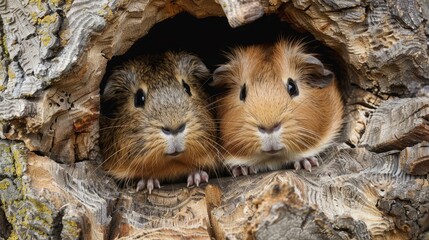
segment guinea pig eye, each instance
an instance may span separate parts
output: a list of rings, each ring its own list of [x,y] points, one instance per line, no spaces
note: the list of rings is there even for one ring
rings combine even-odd
[[[245,101],[245,99],[247,95],[247,93],[246,84],[245,84],[241,87],[240,96],[241,97],[239,97],[241,101]]]
[[[287,90],[290,96],[293,97],[298,96],[299,94],[298,86],[296,85],[295,81],[290,78],[288,78],[287,86]]]
[[[184,89],[189,96],[192,96],[191,90],[189,85],[185,82],[183,81],[185,80],[182,80],[182,84],[184,88]]]
[[[135,97],[134,101],[135,107],[143,107],[144,105],[145,100],[145,96],[143,91],[142,89],[138,89],[135,95]]]

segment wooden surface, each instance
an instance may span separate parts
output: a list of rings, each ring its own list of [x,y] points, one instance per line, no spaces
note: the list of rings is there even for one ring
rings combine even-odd
[[[372,153],[363,148],[354,149],[331,149],[331,154],[322,157],[322,166],[310,173],[304,171],[284,170],[236,178],[212,179],[200,188],[186,188],[184,184],[164,186],[150,195],[146,192],[134,192],[134,188],[118,189],[113,181],[90,162],[77,163],[73,166],[56,163],[47,158],[30,153],[26,167],[26,174],[39,177],[23,183],[22,189],[31,189],[31,192],[18,191],[19,186],[13,182],[5,189],[0,189],[3,197],[6,192],[16,192],[16,199],[26,198],[39,200],[38,206],[27,206],[22,199],[22,204],[30,211],[38,210],[40,218],[16,219],[12,226],[23,225],[22,229],[41,229],[50,236],[54,236],[54,229],[60,222],[63,226],[61,236],[86,236],[92,239],[129,237],[135,239],[157,239],[161,238],[178,239],[188,238],[207,239],[246,239],[250,238],[263,239],[349,239],[382,239],[387,236],[391,239],[405,239],[418,236],[424,230],[429,212],[429,181],[426,176],[416,176],[410,175],[401,170],[400,157],[398,152],[378,154]],[[10,195],[5,201],[9,201]]]
[[[285,239],[429,239],[429,151],[429,60],[428,56],[429,28],[429,0],[347,1],[309,0],[271,1],[212,0],[144,1],[131,0],[71,1],[34,1],[0,0],[0,125],[2,130],[0,144],[0,239],[117,239]],[[321,156],[322,166],[311,173],[285,170],[237,178],[213,178],[200,188],[187,188],[182,184],[166,185],[149,196],[146,192],[135,193],[132,188],[121,188],[99,169],[98,128],[99,104],[99,88],[109,60],[124,53],[156,24],[185,10],[198,18],[209,16],[226,16],[231,26],[235,27],[255,21],[263,12],[276,14],[281,20],[302,32],[307,32],[335,52],[334,59],[345,72],[340,80],[346,104],[345,122],[340,144]]]

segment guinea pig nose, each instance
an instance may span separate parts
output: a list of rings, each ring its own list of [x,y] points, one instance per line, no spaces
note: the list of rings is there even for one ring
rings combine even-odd
[[[169,135],[175,135],[179,133],[181,133],[185,130],[186,126],[186,124],[184,123],[182,124],[178,127],[174,129],[167,127],[162,127],[162,129],[161,129],[164,134]]]
[[[258,126],[258,130],[262,133],[266,133],[266,128],[262,126]]]
[[[281,125],[282,124],[278,123],[273,126],[273,130],[271,131],[275,132],[280,130],[281,126]]]
[[[171,135],[172,134],[170,128],[162,127],[161,129],[163,133],[167,135]]]
[[[180,125],[178,129],[178,133],[180,133],[184,131],[186,127],[186,123],[184,123]]]
[[[262,133],[267,133],[269,134],[277,131],[280,130],[281,124],[279,123],[274,124],[273,126],[267,127],[262,126],[258,126],[258,130]]]

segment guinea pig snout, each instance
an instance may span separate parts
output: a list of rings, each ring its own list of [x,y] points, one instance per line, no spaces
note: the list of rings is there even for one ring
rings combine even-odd
[[[184,123],[179,126],[175,128],[165,127],[164,127],[161,129],[162,131],[165,135],[176,135],[180,133],[183,133],[186,127],[186,123]]]
[[[278,123],[268,127],[261,125],[258,126],[258,133],[260,140],[261,148],[260,148],[262,152],[268,153],[270,154],[274,154],[280,151],[284,148],[284,146],[281,140],[281,136],[282,130],[281,125],[282,124]]]
[[[166,141],[166,146],[165,151],[165,155],[176,156],[185,151],[185,136],[186,124],[184,123],[177,127],[171,128],[173,127],[165,127],[161,128],[161,130],[162,134]]]

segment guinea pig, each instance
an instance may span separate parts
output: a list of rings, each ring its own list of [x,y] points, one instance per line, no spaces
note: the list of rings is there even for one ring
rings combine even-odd
[[[110,175],[119,180],[141,179],[137,184],[137,191],[146,188],[150,194],[154,187],[160,188],[160,181],[169,180],[176,180],[181,177],[188,175],[187,182],[188,186],[208,181],[208,175],[205,169],[214,169],[217,164],[216,131],[213,113],[208,107],[207,95],[202,89],[205,81],[210,78],[210,72],[198,57],[184,52],[167,52],[160,55],[146,55],[127,62],[120,67],[114,70],[108,79],[101,98],[100,135],[99,141],[104,160],[102,166]]]
[[[312,167],[318,166],[318,162],[315,156],[333,143],[341,128],[343,111],[343,103],[334,74],[330,71],[312,54],[306,53],[303,43],[281,40],[271,45],[257,45],[235,48],[228,56],[228,62],[214,70],[212,86],[222,87],[223,91],[218,101],[217,113],[220,121],[220,136],[225,164],[231,168],[234,176],[245,175],[259,171],[280,169],[292,163],[297,170],[303,168],[310,171]]]

